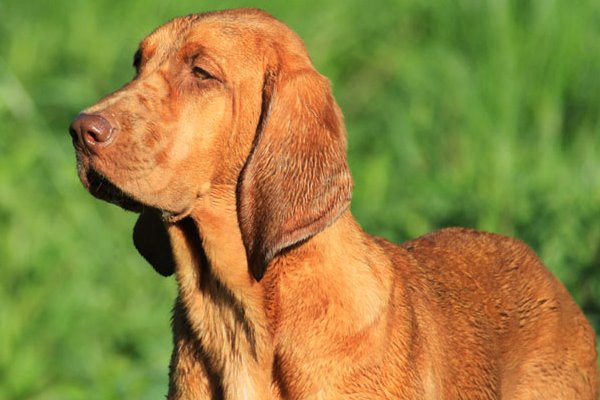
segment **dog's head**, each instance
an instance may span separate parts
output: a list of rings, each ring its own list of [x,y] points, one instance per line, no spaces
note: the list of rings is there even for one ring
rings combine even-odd
[[[76,151],[79,176],[85,187],[95,196],[141,214],[134,230],[134,241],[139,251],[162,275],[172,274],[173,266],[164,224],[175,223],[191,213],[200,197],[215,187],[228,188],[236,193],[238,221],[250,268],[255,278],[260,280],[268,263],[281,251],[314,235],[332,223],[349,206],[352,182],[346,161],[346,141],[342,115],[332,97],[328,81],[316,72],[301,40],[289,28],[266,13],[256,10],[231,10],[188,16],[170,21],[144,39],[134,57],[135,75],[132,81],[79,114],[72,123],[70,129]]]

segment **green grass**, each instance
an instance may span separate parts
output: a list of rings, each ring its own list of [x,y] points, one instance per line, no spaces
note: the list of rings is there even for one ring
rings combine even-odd
[[[169,313],[175,294],[175,283],[154,273],[137,254],[130,239],[134,216],[90,197],[78,183],[67,125],[76,112],[126,82],[132,75],[131,60],[139,40],[158,25],[175,16],[218,8],[255,5],[267,9],[294,28],[305,40],[317,68],[332,80],[335,95],[345,114],[349,137],[349,157],[355,180],[353,212],[368,231],[401,241],[450,224],[470,226],[515,236],[528,242],[571,291],[597,329],[600,325],[600,3],[594,0],[464,1],[406,0],[379,4],[357,0],[273,2],[189,1],[5,1],[0,4],[0,323],[0,399],[92,399],[161,398],[165,392],[170,348]]]

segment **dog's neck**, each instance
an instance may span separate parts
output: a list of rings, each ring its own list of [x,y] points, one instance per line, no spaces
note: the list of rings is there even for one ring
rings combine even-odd
[[[277,327],[277,305],[270,304],[270,293],[265,293],[265,287],[273,287],[272,281],[279,278],[279,271],[285,269],[288,276],[295,273],[308,276],[313,273],[323,274],[351,286],[373,280],[369,269],[373,260],[349,258],[343,249],[350,247],[359,248],[366,246],[363,232],[348,210],[330,226],[311,239],[275,258],[263,279],[258,283],[250,273],[238,221],[234,190],[212,190],[209,194],[200,198],[189,218],[169,228],[177,266],[176,271],[179,288],[179,300],[186,311],[190,326],[216,375],[221,377],[226,398],[267,398],[271,387],[274,352],[273,334]],[[349,306],[364,323],[370,323],[373,312],[380,309],[379,305],[344,297],[345,293],[340,293],[339,298],[347,301]],[[370,254],[365,250],[356,254]]]
[[[237,221],[234,191],[217,188],[212,189],[199,198],[189,217],[168,227],[176,264],[176,273],[179,289],[179,302],[183,305],[193,336],[197,338],[200,352],[206,354],[210,369],[220,378],[226,399],[265,398],[265,390],[270,387],[273,352],[262,301],[262,286],[256,282],[248,270],[244,247]]]

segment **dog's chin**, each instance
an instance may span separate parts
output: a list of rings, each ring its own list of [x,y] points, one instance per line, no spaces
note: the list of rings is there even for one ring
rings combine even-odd
[[[90,193],[95,197],[99,199],[116,205],[126,210],[139,213],[152,207],[150,207],[137,200],[123,191],[104,176],[92,168],[88,168],[87,170],[80,172],[81,179],[83,184]]]

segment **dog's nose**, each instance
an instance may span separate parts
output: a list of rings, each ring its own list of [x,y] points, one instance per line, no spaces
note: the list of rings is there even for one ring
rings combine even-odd
[[[82,144],[90,150],[94,150],[97,146],[109,143],[112,137],[113,132],[113,128],[109,122],[101,116],[81,113],[72,122],[69,129],[70,134],[74,141]]]

